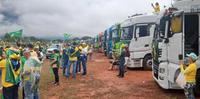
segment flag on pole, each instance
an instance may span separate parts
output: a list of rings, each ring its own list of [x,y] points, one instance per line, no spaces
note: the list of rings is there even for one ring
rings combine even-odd
[[[64,33],[64,39],[67,40],[71,37],[71,34]]]
[[[21,38],[22,36],[23,29],[22,31],[22,29],[17,31],[11,32],[9,34],[12,39],[13,38]]]

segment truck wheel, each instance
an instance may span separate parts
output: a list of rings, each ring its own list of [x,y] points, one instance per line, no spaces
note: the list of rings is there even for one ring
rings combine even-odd
[[[196,75],[196,86],[194,90],[195,94],[195,95],[200,96],[200,69],[198,69]]]
[[[143,64],[142,64],[144,69],[152,70],[152,56],[150,55],[146,55],[144,59],[143,60]]]

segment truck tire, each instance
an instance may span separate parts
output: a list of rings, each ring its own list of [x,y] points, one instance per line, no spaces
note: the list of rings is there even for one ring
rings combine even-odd
[[[146,55],[143,60],[143,61],[142,65],[144,69],[152,70],[152,56],[150,55]]]
[[[200,69],[197,70],[196,79],[196,86],[194,90],[195,94],[195,95],[200,96]]]

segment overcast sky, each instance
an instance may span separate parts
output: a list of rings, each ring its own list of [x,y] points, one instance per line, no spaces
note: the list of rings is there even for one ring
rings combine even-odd
[[[125,20],[127,16],[132,15],[136,13],[149,13],[153,12],[151,5],[151,3],[159,2],[162,9],[164,5],[170,5],[172,0],[0,0],[0,34],[2,35],[6,32],[14,31],[20,29],[24,29],[24,35],[40,37],[63,37],[63,33],[69,33],[75,36],[93,36],[109,27],[114,24],[118,22]]]

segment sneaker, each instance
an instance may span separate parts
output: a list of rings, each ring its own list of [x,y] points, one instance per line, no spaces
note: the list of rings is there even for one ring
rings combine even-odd
[[[83,76],[87,74],[86,73],[82,73]]]
[[[60,84],[57,82],[53,85],[58,86]]]

